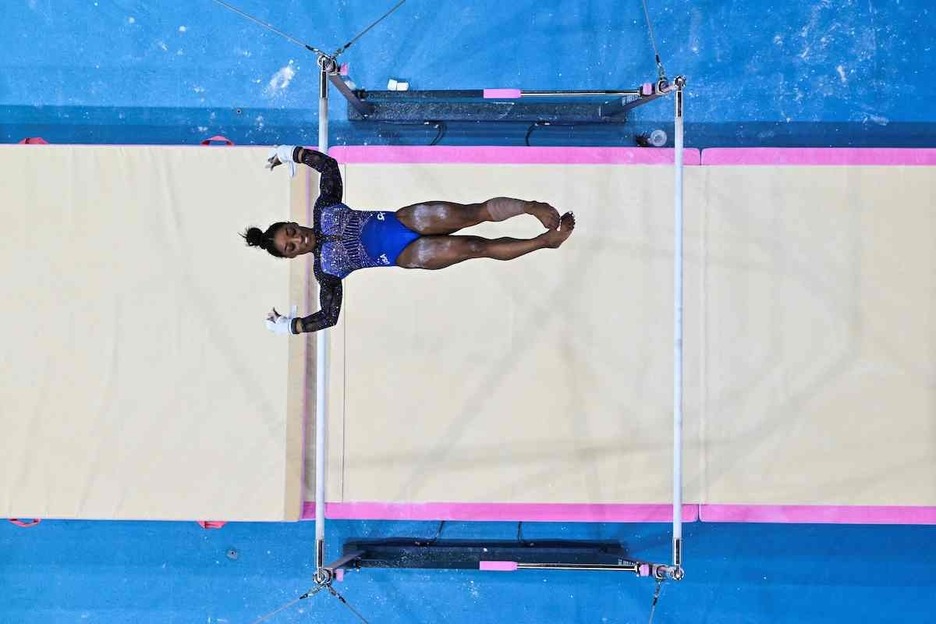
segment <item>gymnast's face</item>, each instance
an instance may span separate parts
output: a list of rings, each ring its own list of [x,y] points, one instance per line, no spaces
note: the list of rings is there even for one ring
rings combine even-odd
[[[276,248],[284,257],[293,258],[313,251],[315,244],[315,236],[311,228],[301,226],[296,223],[291,222],[285,224],[278,229],[273,237],[274,244]]]

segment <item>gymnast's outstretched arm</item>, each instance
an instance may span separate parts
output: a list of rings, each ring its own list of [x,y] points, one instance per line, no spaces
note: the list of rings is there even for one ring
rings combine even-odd
[[[343,189],[341,174],[337,161],[333,158],[321,152],[299,146],[293,151],[293,160],[298,163],[305,164],[320,173],[320,193],[318,202],[326,206],[336,204],[342,201]]]
[[[324,273],[317,269],[315,273],[319,283],[320,310],[306,317],[292,319],[290,330],[293,334],[313,332],[333,326],[337,323],[342,303],[342,281],[338,278]],[[320,264],[317,259],[316,265]]]

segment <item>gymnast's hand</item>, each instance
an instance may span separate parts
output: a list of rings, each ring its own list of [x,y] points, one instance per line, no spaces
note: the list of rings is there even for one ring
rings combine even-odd
[[[265,323],[268,330],[277,335],[288,335],[292,334],[292,322],[295,317],[281,315],[273,308],[267,315]]]
[[[294,177],[296,170],[296,164],[293,158],[295,146],[289,145],[279,145],[273,147],[270,151],[268,155],[266,168],[271,170],[281,164],[286,164],[290,172],[290,177]]]

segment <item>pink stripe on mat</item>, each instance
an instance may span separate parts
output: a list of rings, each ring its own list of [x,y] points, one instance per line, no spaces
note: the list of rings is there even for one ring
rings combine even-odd
[[[439,146],[337,146],[329,149],[329,155],[344,163],[367,164],[595,164],[668,165],[674,164],[674,150],[670,148],[638,148],[548,147],[511,147],[495,146],[473,147]],[[699,165],[702,157],[698,149],[684,149],[684,165],[689,166]]]
[[[476,503],[427,503],[415,504],[393,503],[327,503],[326,516],[331,519],[360,520],[408,520],[503,521],[570,522],[672,522],[672,505],[608,504],[498,504]],[[683,522],[695,522],[698,518],[698,505],[683,505]],[[302,519],[313,519],[315,515],[315,502],[305,502]]]
[[[705,522],[776,523],[863,524],[928,525],[936,524],[936,507],[886,506],[827,506],[821,505],[807,506],[785,505],[701,505],[700,510],[700,521]]]
[[[936,149],[924,148],[917,149],[901,148],[709,148],[702,151],[702,165],[791,165],[814,166],[855,166],[868,165],[891,166],[929,166],[936,165]]]

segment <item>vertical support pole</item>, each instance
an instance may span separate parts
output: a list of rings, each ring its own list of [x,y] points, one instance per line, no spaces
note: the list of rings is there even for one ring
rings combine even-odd
[[[328,358],[327,348],[328,344],[325,330],[319,330],[316,336],[316,398],[315,421],[315,522],[316,544],[315,560],[317,578],[322,578],[325,564],[325,524],[326,444],[327,374]],[[328,75],[330,59],[320,55],[319,59],[320,71],[319,125],[318,151],[328,153]]]
[[[683,237],[683,90],[685,80],[679,76],[675,81],[676,86],[675,99],[675,150],[674,243],[674,413],[673,426],[674,440],[673,489],[673,576],[678,579],[682,577],[682,437],[683,403],[683,267],[684,260]]]

